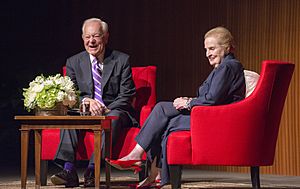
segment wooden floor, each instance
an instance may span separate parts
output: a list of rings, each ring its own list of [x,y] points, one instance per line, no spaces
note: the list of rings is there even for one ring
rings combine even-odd
[[[247,188],[251,188],[250,179],[250,175],[248,174],[233,173],[221,172],[198,170],[188,169],[183,169],[183,183],[182,188],[227,188],[225,189],[233,188],[235,189],[240,188],[242,189]],[[262,188],[270,189],[285,188],[289,188],[293,189],[300,188],[300,177],[285,176],[267,175],[261,175],[261,182]],[[16,188],[20,188],[20,172],[19,167],[1,165],[0,176],[0,188],[9,188],[13,189]],[[130,188],[129,185],[134,184],[138,182],[138,177],[131,172],[125,171],[120,171],[113,169],[112,172],[112,188]],[[33,166],[29,166],[27,188],[34,188],[34,181]],[[57,167],[49,165],[49,177],[60,170]],[[53,186],[48,178],[48,185],[41,188],[64,188],[64,186]],[[84,168],[79,168],[78,172],[81,182],[82,179]],[[105,180],[104,174],[101,174],[101,181]],[[162,188],[171,188],[168,185]],[[100,182],[104,189],[104,183]],[[77,188],[82,188],[82,184],[81,186]]]

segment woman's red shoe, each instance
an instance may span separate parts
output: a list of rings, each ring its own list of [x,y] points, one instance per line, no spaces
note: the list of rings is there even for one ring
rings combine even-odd
[[[141,172],[141,160],[111,160],[107,158],[105,160],[112,166],[120,170],[134,170],[135,173],[139,172],[140,170]]]
[[[137,185],[139,184],[129,184],[130,189],[131,188],[140,189],[149,189],[153,188],[152,189],[154,188],[159,189],[161,188],[160,184],[160,180],[154,180],[153,182],[140,186]]]

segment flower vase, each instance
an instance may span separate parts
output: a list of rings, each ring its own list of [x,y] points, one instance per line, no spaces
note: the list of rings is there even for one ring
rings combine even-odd
[[[38,116],[62,116],[67,115],[67,106],[63,105],[63,103],[57,103],[55,107],[49,109],[45,109],[37,108],[35,110],[35,115]]]

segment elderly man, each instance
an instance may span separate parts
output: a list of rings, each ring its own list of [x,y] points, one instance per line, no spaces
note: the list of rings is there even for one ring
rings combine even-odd
[[[138,126],[137,122],[134,118],[134,110],[131,104],[132,98],[135,94],[135,87],[132,78],[131,69],[128,55],[118,51],[106,48],[109,36],[108,29],[108,25],[103,21],[97,18],[91,18],[84,21],[82,28],[82,35],[85,51],[68,58],[66,64],[67,74],[72,80],[78,88],[80,92],[80,101],[90,102],[90,111],[92,115],[99,115],[104,112],[105,115],[118,116],[119,120],[113,120],[112,125],[112,143],[113,147],[122,127],[129,126]],[[79,130],[61,130],[61,139],[54,162],[63,167],[62,171],[52,176],[51,180],[53,184],[58,185],[64,184],[67,187],[74,187],[79,186],[79,181],[75,166],[78,138],[77,138]],[[94,186],[94,159],[92,155],[87,169],[84,174],[84,186],[89,187]]]

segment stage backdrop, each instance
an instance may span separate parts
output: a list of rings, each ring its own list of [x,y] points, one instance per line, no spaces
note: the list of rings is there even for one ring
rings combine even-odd
[[[2,26],[0,51],[2,69],[0,69],[1,84],[0,103],[1,112],[0,125],[1,129],[0,142],[10,146],[1,147],[1,152],[5,152],[13,158],[19,157],[19,143],[18,128],[12,118],[16,114],[25,114],[22,104],[22,88],[27,86],[29,81],[39,74],[53,74],[61,71],[61,67],[65,64],[66,58],[83,50],[81,35],[81,25],[84,19],[91,17],[100,17],[109,24],[110,36],[109,46],[130,54],[132,66],[156,65],[158,67],[157,84],[158,100],[172,100],[179,96],[196,96],[196,90],[212,69],[206,59],[203,44],[203,34],[213,27],[221,25],[230,29],[236,40],[236,55],[247,69],[260,72],[262,59],[275,59],[289,61],[297,64],[289,91],[282,119],[274,165],[263,169],[263,173],[290,175],[300,175],[300,136],[299,119],[300,115],[299,104],[300,83],[299,79],[300,43],[300,0],[245,0],[241,1],[233,0],[211,0],[207,1],[193,0],[110,0],[73,0],[55,1],[47,0],[33,2],[21,1],[17,3],[13,1],[4,1],[0,7]],[[212,169],[235,171],[247,171],[247,169],[231,167],[208,167]],[[9,161],[2,156],[1,161]]]

